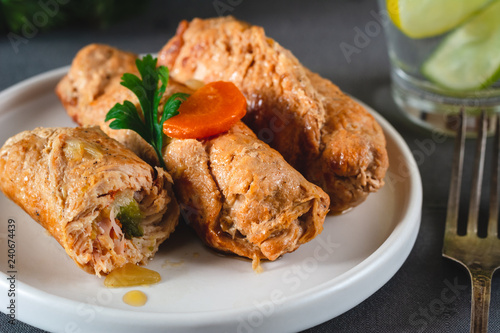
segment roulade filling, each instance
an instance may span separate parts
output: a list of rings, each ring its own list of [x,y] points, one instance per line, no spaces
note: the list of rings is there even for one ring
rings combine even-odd
[[[167,237],[171,230],[165,230],[163,216],[166,212],[169,200],[166,196],[166,192],[159,193],[154,190],[148,193],[141,191],[124,190],[110,195],[113,199],[108,206],[102,208],[87,226],[84,232],[77,230],[79,223],[72,225],[75,242],[74,250],[80,264],[85,265],[91,263],[96,274],[108,273],[115,268],[123,265],[128,262],[144,264],[156,251],[160,242]]]
[[[128,260],[127,258],[140,254],[147,256],[147,252],[152,252],[156,246],[153,241],[148,243],[144,236],[146,231],[151,230],[151,227],[161,222],[164,211],[160,212],[151,209],[152,204],[154,207],[155,195],[127,190],[112,195],[114,199],[110,205],[101,210],[98,216],[92,223],[92,231],[91,235],[92,245],[92,256],[95,263],[93,267],[104,272],[109,272],[109,264],[113,262],[113,266],[120,266]]]

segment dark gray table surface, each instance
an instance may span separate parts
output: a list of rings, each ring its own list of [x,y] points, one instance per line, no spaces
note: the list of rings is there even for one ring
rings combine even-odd
[[[404,138],[415,156],[422,176],[424,194],[421,226],[416,243],[406,262],[388,283],[361,304],[341,315],[305,332],[468,332],[470,313],[470,287],[467,272],[457,265],[442,258],[441,252],[453,143],[453,139],[435,140],[431,132],[416,127],[399,112],[390,95],[389,66],[384,33],[376,27],[378,23],[376,1],[368,0],[318,1],[279,1],[221,0],[230,6],[224,13],[264,27],[268,35],[293,52],[304,65],[330,79],[344,90],[374,108],[392,124]],[[106,30],[72,28],[45,33],[38,33],[15,46],[4,36],[0,36],[0,90],[40,73],[69,64],[78,50],[89,43],[106,43],[125,50],[144,53],[158,51],[173,34],[179,20],[197,17],[213,17],[219,14],[215,7],[216,1],[158,1],[152,2],[148,10],[136,18],[113,26]],[[500,296],[499,279],[495,278],[493,284],[490,324],[490,332],[500,332]],[[0,332],[43,332],[21,322],[11,325],[7,323],[7,317],[2,313],[0,317]],[[357,51],[346,56],[341,48],[342,43],[358,46]],[[370,35],[362,41],[356,36],[368,26],[372,29]],[[468,142],[468,150],[473,149],[473,142]],[[466,167],[466,175],[471,173]]]

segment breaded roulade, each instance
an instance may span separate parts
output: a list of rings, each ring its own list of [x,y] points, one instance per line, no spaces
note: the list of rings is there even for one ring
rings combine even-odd
[[[280,152],[286,160],[309,180],[319,186],[329,194],[331,202],[330,209],[331,213],[339,213],[357,205],[365,199],[367,195],[383,186],[388,163],[385,138],[381,127],[366,110],[329,81],[308,70],[289,51],[265,35],[263,28],[244,23],[229,16],[209,19],[195,19],[190,22],[184,21],[180,23],[176,34],[163,48],[158,56],[158,64],[168,67],[173,78],[182,83],[192,80],[199,80],[206,83],[220,80],[233,82],[248,99],[247,114],[243,120],[261,139]]]
[[[295,251],[300,245],[311,240],[322,231],[325,217],[328,210],[329,198],[320,188],[309,182],[297,171],[288,164],[279,153],[257,138],[253,132],[241,122],[239,122],[226,133],[205,140],[183,139],[174,139],[167,146],[164,155],[168,170],[172,175],[177,196],[182,208],[181,212],[203,241],[210,246],[221,251],[233,253],[256,260],[263,259],[275,260],[284,253]]]
[[[173,231],[178,222],[179,207],[173,195],[171,176],[161,168],[153,168],[119,143],[105,135],[98,127],[86,128],[40,128],[20,133],[9,139],[0,150],[0,188],[4,194],[22,208],[60,243],[72,259],[84,270],[99,276],[127,263],[145,264],[157,251],[159,246]]]
[[[258,139],[243,123],[239,122],[227,132],[204,140],[186,139],[168,139],[163,156],[168,169],[174,180],[174,188],[185,219],[196,231],[202,240],[210,246],[221,251],[233,253],[253,259],[254,263],[263,258],[273,260],[285,253],[293,251],[302,244],[312,239],[322,231],[329,204],[329,198],[320,188],[309,182],[286,162],[280,154]],[[56,91],[68,113],[81,125],[99,125],[111,136],[125,143],[130,142],[141,143],[132,147],[137,153],[150,148],[136,133],[111,130],[104,121],[106,112],[117,102],[122,103],[126,94],[116,78],[121,77],[123,68],[122,62],[129,63],[134,61],[136,56],[107,46],[94,44],[86,47],[78,53],[67,76],[61,80]],[[192,92],[189,88],[171,80],[164,98],[175,92]],[[98,92],[92,95],[87,91],[86,86],[100,87]],[[138,103],[135,97],[127,96],[134,103]]]

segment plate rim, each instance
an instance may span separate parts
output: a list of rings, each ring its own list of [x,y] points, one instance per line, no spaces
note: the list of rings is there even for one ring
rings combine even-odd
[[[365,279],[371,274],[378,273],[377,279],[371,279],[371,290],[353,298],[342,307],[334,313],[326,311],[315,316],[309,316],[308,320],[301,319],[301,325],[296,324],[292,327],[276,326],[277,320],[269,320],[261,326],[254,328],[255,331],[270,331],[274,332],[305,329],[336,317],[361,303],[388,282],[406,260],[415,243],[421,223],[421,211],[423,199],[422,183],[418,167],[409,148],[403,138],[388,121],[372,108],[361,101],[353,97],[355,101],[362,105],[374,117],[384,130],[385,135],[391,139],[413,171],[409,178],[408,204],[403,215],[389,235],[377,249],[353,267],[338,276],[315,287],[287,297],[287,301],[278,307],[278,313],[274,314],[277,318],[282,317],[287,313],[297,311],[303,311],[303,307],[313,307],[317,308],[332,303],[330,295],[338,291],[350,292],[354,284],[348,280],[354,275],[357,280]],[[216,326],[214,332],[219,332],[221,328],[234,327],[234,322],[227,317],[236,318],[255,310],[255,306],[248,305],[227,311],[216,310],[196,312],[182,312],[170,313],[144,312],[103,307],[102,312],[98,314],[104,318],[115,318],[121,320],[126,316],[130,320],[136,320],[144,323],[150,320],[156,321],[151,327],[161,328],[166,325],[176,331],[190,330],[194,327],[204,327],[208,325],[212,330],[214,322],[221,326]],[[18,293],[25,299],[33,300],[31,306],[36,307],[35,303],[46,306],[50,304],[50,311],[59,310],[66,314],[74,313],[76,309],[84,303],[58,296],[32,286],[17,280]],[[0,92],[0,107],[15,98],[17,94],[48,81],[59,79],[66,74],[71,66],[67,65],[44,72],[19,82],[7,88]],[[48,326],[25,315],[18,314],[19,320],[39,328],[53,330],[55,326]],[[392,265],[390,269],[380,273],[378,268],[385,261],[393,260],[396,255],[397,263]],[[5,272],[0,272],[0,284],[2,288],[6,287]],[[318,288],[326,289],[321,292],[315,292]],[[315,296],[304,297],[305,293],[311,294]],[[188,318],[190,324],[185,326]],[[6,313],[3,308],[1,312]],[[215,318],[216,313],[220,315]]]

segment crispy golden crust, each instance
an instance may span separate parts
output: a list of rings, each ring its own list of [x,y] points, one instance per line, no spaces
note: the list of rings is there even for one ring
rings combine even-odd
[[[65,249],[78,265],[88,272],[97,274],[106,273],[128,262],[137,263],[144,263],[157,251],[159,244],[170,235],[178,221],[179,209],[171,188],[171,177],[161,169],[154,169],[116,141],[108,137],[97,128],[38,128],[32,131],[25,131],[9,139],[0,150],[0,188],[5,195],[21,207],[50,233]],[[140,196],[139,203],[146,218],[151,218],[144,226],[144,236],[129,240],[119,239],[120,230],[115,230],[115,235],[111,234],[111,222],[109,217],[99,219],[101,213],[113,205],[116,197],[125,193]]]
[[[279,151],[289,163],[300,171],[309,180],[319,185],[331,196],[331,212],[338,213],[357,205],[365,199],[368,194],[380,188],[389,164],[382,129],[370,114],[362,107],[340,91],[337,86],[304,68],[292,54],[273,40],[267,37],[261,27],[253,26],[229,17],[210,19],[195,19],[190,22],[184,21],[180,23],[176,34],[164,47],[159,54],[159,64],[169,67],[172,77],[181,82],[194,79],[206,82],[221,80],[231,81],[237,85],[247,98],[248,111],[244,121],[261,139]]]
[[[389,163],[386,148],[386,141],[381,128],[374,118],[365,109],[328,80],[323,78],[316,74],[306,70],[310,82],[316,89],[325,108],[327,116],[321,131],[321,147],[319,155],[308,163],[307,168],[304,172],[307,179],[333,193],[331,197],[332,205],[338,211],[353,207],[364,201],[368,194],[377,190],[384,185],[384,179]]]
[[[169,172],[174,180],[175,191],[185,219],[190,223],[206,244],[219,250],[255,259],[265,258],[273,260],[283,254],[294,250],[320,233],[329,205],[329,198],[320,188],[310,183],[287,163],[280,154],[259,140],[241,121],[228,132],[205,140],[170,140],[164,151],[164,158]],[[110,72],[121,70],[120,61],[129,61],[120,56],[94,67],[83,65],[85,58],[94,57],[93,53],[100,53],[99,48],[105,49],[109,46],[89,46],[77,54],[70,73],[78,73],[82,69],[74,66],[83,66],[89,70],[87,78],[82,77],[77,81],[64,79],[58,88],[58,94],[64,103],[68,91],[74,91],[71,87],[60,89],[62,85],[78,83],[84,90],[86,80],[99,80],[99,76],[92,73]],[[104,122],[104,112],[91,102],[79,104],[70,111],[76,119],[86,119],[84,125],[99,125],[112,136],[116,134]],[[101,100],[113,101],[99,106],[107,108],[117,102],[123,102],[124,94],[119,90],[126,89],[115,82],[108,81],[103,87],[109,93],[99,96]],[[176,91],[191,92],[187,87],[171,80],[165,98]],[[134,132],[128,132],[125,137],[117,134],[116,139],[126,143],[136,141]],[[124,73],[115,72],[111,76],[120,76]],[[86,51],[89,47],[94,49],[92,53]],[[99,68],[115,64],[110,68]],[[121,51],[115,50],[110,55]],[[76,93],[75,98],[81,100]],[[87,113],[80,117],[79,113]]]

